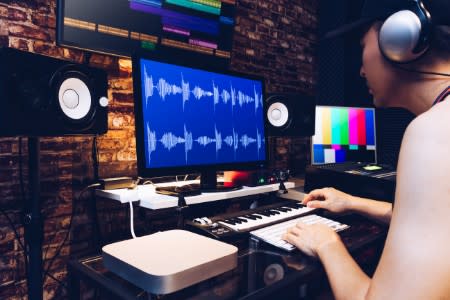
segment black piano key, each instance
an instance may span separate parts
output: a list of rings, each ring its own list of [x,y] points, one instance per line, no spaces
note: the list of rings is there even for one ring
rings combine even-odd
[[[230,219],[226,219],[228,220],[224,220],[223,222],[231,225],[236,225],[236,222],[235,222]]]
[[[259,215],[255,214],[253,214],[251,215],[257,219],[263,219],[263,217]]]
[[[266,216],[266,217],[270,217],[272,214],[265,210],[266,211],[262,211],[258,212],[258,214]]]
[[[275,210],[283,212],[288,212],[289,210],[282,207],[278,207],[280,208],[276,208]]]

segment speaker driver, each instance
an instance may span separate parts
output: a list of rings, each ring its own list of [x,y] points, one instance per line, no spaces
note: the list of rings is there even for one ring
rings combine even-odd
[[[267,111],[267,117],[270,124],[274,126],[279,127],[286,126],[287,123],[289,119],[289,112],[287,106],[280,102],[275,102],[270,105]]]
[[[283,267],[280,264],[276,263],[275,263],[268,265],[264,272],[264,282],[267,286],[272,284],[284,278],[284,271]]]
[[[265,100],[266,108],[265,119],[268,136],[289,136],[293,137],[310,136],[314,135],[315,107],[315,101],[314,97],[300,94],[289,94],[277,93],[275,94],[268,94]]]
[[[79,120],[86,117],[91,109],[92,105],[92,100],[90,91],[88,87],[85,82],[78,78],[68,78],[63,81],[59,88],[58,94],[59,104],[61,109],[65,116],[71,119],[75,120]]]

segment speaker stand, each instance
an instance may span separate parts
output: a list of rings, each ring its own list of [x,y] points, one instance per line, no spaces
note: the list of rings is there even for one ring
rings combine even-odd
[[[28,298],[31,300],[43,300],[43,266],[42,255],[43,233],[43,224],[40,201],[40,146],[38,137],[28,137],[29,169],[29,177],[30,195],[25,204],[25,209],[24,224],[26,244],[28,249],[29,267],[27,274]]]

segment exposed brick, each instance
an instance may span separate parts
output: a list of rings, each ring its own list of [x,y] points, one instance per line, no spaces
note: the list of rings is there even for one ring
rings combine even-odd
[[[63,49],[60,48],[55,46],[54,43],[51,43],[39,40],[36,40],[32,42],[33,47],[33,51],[37,53],[46,55],[51,56],[57,58],[64,58],[64,53]]]
[[[14,7],[10,7],[8,11],[8,19],[12,21],[22,21],[22,22],[27,20],[27,14],[25,10],[16,8]]]
[[[50,15],[42,13],[33,13],[32,16],[32,20],[33,24],[38,25],[36,26],[51,28],[56,28],[56,19],[54,15]]]
[[[48,31],[41,30],[29,26],[12,23],[10,23],[8,28],[9,30],[9,34],[13,36],[16,36],[24,38],[37,39],[39,40],[50,41],[54,40],[54,34],[52,34]]]
[[[7,4],[1,3],[0,4],[0,18],[8,18],[8,8]]]
[[[90,65],[100,67],[107,69],[116,69],[118,59],[119,58],[110,56],[97,54],[93,54],[90,59]]]
[[[117,90],[121,90],[132,91],[133,87],[133,82],[131,78],[116,78],[109,80],[109,87],[112,89]]]
[[[6,19],[1,19],[0,17],[0,36],[7,36],[8,34],[8,23]]]

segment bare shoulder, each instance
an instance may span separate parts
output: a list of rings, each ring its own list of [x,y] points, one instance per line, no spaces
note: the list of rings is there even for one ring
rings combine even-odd
[[[448,282],[450,278],[450,159],[449,153],[450,147],[450,102],[440,104],[413,120],[405,133],[399,158],[396,193],[394,209],[387,239],[380,263],[375,273],[369,294],[370,298],[393,299],[449,299],[450,289]],[[399,286],[409,287],[406,289],[398,289]],[[390,294],[383,294],[388,290]]]
[[[399,157],[396,197],[396,205],[404,207],[403,211],[399,210],[396,215],[402,216],[405,211],[409,214],[414,213],[420,215],[431,211],[432,209],[439,217],[441,212],[445,211],[445,215],[450,215],[450,158],[449,154],[450,148],[450,102],[440,104],[414,119],[408,127],[403,140]],[[449,223],[447,228],[450,228],[450,218],[442,216]]]
[[[450,141],[450,134],[441,135],[444,133],[448,133],[450,126],[450,101],[444,102],[438,104],[434,107],[417,117],[411,122],[407,129],[405,133],[404,142],[419,142],[423,139],[432,140],[437,138],[441,141]]]

